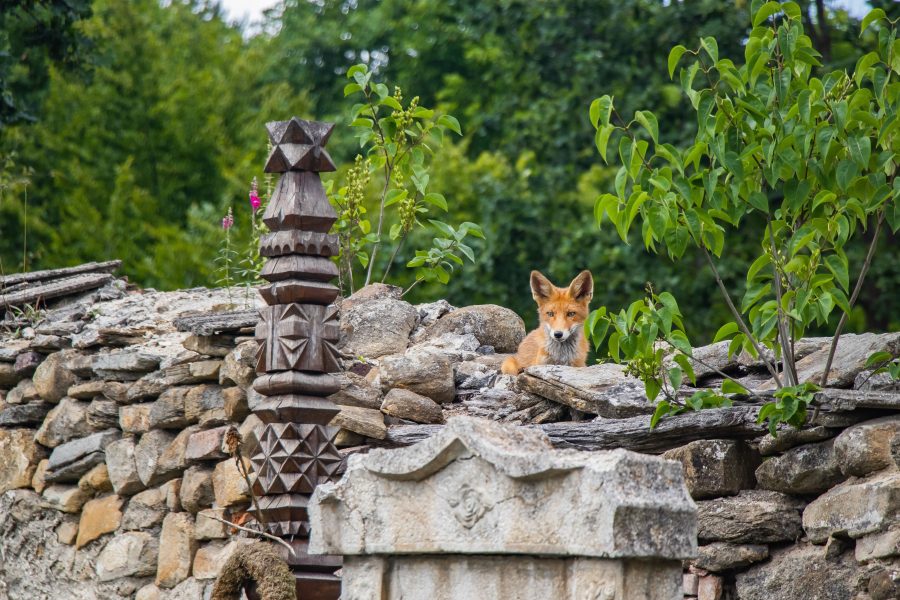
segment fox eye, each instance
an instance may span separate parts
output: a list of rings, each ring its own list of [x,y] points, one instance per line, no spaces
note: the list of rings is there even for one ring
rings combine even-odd
[[[577,314],[573,311],[569,311],[568,313],[567,311],[567,317],[570,318],[574,317]]]
[[[547,311],[546,314],[549,317],[553,317],[555,313],[552,311]]]

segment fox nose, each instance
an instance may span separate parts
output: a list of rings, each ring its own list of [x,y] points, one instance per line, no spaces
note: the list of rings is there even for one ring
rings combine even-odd
[[[563,336],[563,332],[561,331],[554,331],[554,334],[553,334],[556,339],[561,339]]]

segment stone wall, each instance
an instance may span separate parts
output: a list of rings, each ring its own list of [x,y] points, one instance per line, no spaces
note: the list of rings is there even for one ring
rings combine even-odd
[[[341,390],[331,398],[340,405],[338,444],[348,456],[381,445],[401,445],[433,435],[450,416],[469,415],[511,424],[542,426],[556,445],[584,449],[623,447],[666,455],[685,464],[685,478],[699,507],[700,556],[685,563],[685,594],[708,600],[728,598],[780,600],[806,597],[878,599],[895,597],[900,568],[897,517],[900,504],[898,414],[900,403],[895,384],[860,374],[866,355],[880,348],[900,352],[900,334],[849,336],[838,354],[835,384],[851,395],[816,414],[802,433],[786,430],[773,440],[756,424],[753,404],[668,419],[652,434],[646,425],[651,407],[638,383],[613,364],[584,368],[536,367],[516,378],[498,374],[499,365],[526,333],[521,318],[492,304],[455,309],[443,301],[414,307],[400,299],[398,289],[376,284],[343,301],[341,309],[342,347],[347,369]],[[249,506],[248,488],[221,440],[232,426],[241,433],[244,458],[252,453],[258,421],[248,410],[262,399],[253,390],[255,351],[252,311],[229,316],[235,304],[251,309],[243,290],[188,290],[168,293],[131,289],[115,280],[99,290],[61,300],[29,321],[0,320],[0,598],[137,598],[141,600],[206,598],[221,563],[246,538],[209,516],[244,524]],[[705,361],[753,386],[766,384],[761,365],[745,357],[727,358],[719,345],[700,349]],[[800,345],[812,370],[826,341],[809,339]],[[219,315],[213,324],[184,318],[197,313]],[[695,366],[702,383],[715,384],[716,374]]]

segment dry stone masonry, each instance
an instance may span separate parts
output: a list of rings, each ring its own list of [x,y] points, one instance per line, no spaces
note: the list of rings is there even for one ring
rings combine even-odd
[[[453,507],[427,486],[477,463],[484,489],[537,489],[546,471],[534,482],[512,470],[504,435],[517,435],[549,456],[575,457],[557,476],[559,482],[603,475],[610,485],[625,485],[621,473],[634,473],[634,494],[653,488],[656,474],[668,473],[678,486],[682,481],[696,505],[697,551],[658,555],[664,561],[680,561],[680,594],[701,600],[892,599],[900,596],[900,386],[864,370],[865,357],[878,349],[900,354],[900,333],[846,335],[838,347],[834,385],[818,395],[820,408],[802,430],[783,429],[773,439],[756,421],[758,405],[736,399],[734,407],[666,418],[652,431],[641,385],[610,364],[572,370],[538,366],[517,377],[499,375],[499,364],[525,334],[523,321],[499,306],[452,307],[444,301],[414,306],[401,299],[398,288],[375,284],[337,302],[341,372],[329,400],[340,409],[329,424],[339,429],[335,443],[351,474],[328,493],[352,495],[361,483],[420,491],[410,503],[359,502],[358,510],[401,510],[390,535],[413,536],[430,528],[447,536],[431,540],[437,553],[364,548],[348,553],[348,564],[363,565],[418,593],[421,572],[458,580],[461,568],[476,581],[519,581],[513,563],[555,581],[573,581],[576,561],[633,560],[604,554],[616,545],[566,549],[567,555],[520,551],[440,545],[479,533],[511,503],[494,503],[467,529],[452,511],[467,523],[480,511],[470,491]],[[260,322],[251,292],[201,289],[166,292],[136,289],[103,272],[104,283],[50,300],[31,318],[17,320],[10,311],[0,327],[0,598],[183,600],[206,598],[224,560],[248,538],[224,522],[252,524],[250,491],[224,441],[233,430],[241,435],[241,460],[252,468],[265,422],[275,416],[257,389],[255,326]],[[765,393],[769,374],[749,356],[730,357],[718,343],[698,350],[704,362]],[[552,519],[579,513],[612,489],[556,500],[554,505],[572,504],[534,517],[525,533],[543,532]],[[809,373],[825,362],[828,340],[812,338],[798,345]],[[425,450],[404,447],[423,440],[438,462],[416,470],[407,462]],[[601,509],[582,535],[556,539],[599,544]],[[488,538],[501,542],[521,529],[498,522]],[[698,386],[715,385],[718,374],[697,364]],[[571,451],[620,449],[662,456],[670,462],[623,452],[606,455]],[[454,417],[476,417],[505,426],[503,430],[463,418],[464,433]],[[345,524],[320,533],[350,535]],[[377,447],[400,447],[394,459]]]

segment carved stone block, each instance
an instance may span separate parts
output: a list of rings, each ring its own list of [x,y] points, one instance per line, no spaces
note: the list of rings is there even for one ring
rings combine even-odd
[[[260,343],[257,355],[257,373],[291,370],[334,373],[341,370],[340,354],[335,345],[341,335],[336,306],[294,304],[269,306],[259,311],[262,318],[256,328],[256,337]]]

